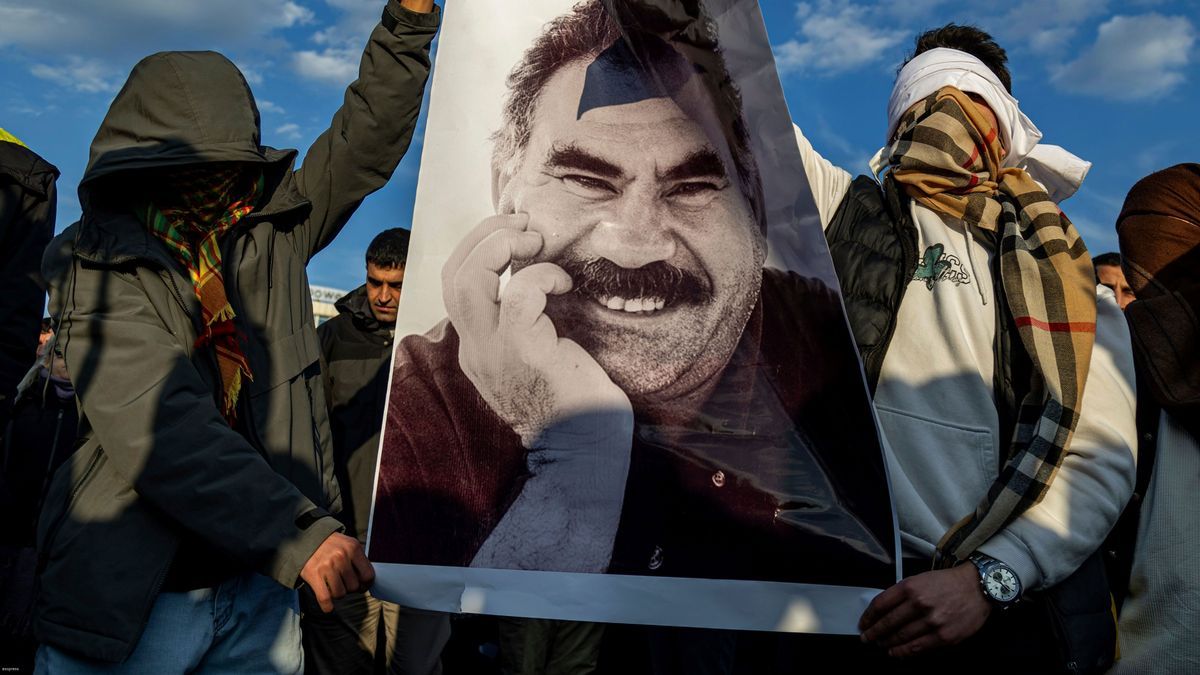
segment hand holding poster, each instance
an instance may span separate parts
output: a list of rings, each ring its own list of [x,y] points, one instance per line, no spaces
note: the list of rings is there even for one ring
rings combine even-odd
[[[404,293],[368,545],[379,574],[375,594],[417,608],[537,617],[772,630],[852,632],[868,596],[897,580],[897,543],[883,460],[866,391],[758,11],[754,0],[535,0],[521,3],[467,2],[447,8],[435,77]]]

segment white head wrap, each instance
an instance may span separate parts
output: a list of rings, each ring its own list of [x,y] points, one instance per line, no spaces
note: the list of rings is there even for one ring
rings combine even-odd
[[[1029,118],[1020,111],[1018,102],[1004,87],[997,76],[979,59],[965,52],[944,48],[934,48],[914,57],[900,70],[888,104],[887,145],[878,152],[872,162],[872,169],[877,174],[886,166],[891,153],[891,145],[901,117],[913,104],[947,86],[980,96],[996,115],[1003,145],[1007,150],[1002,166],[1022,168],[1045,187],[1054,201],[1060,201],[1072,195],[1086,176],[1091,164],[1058,146],[1039,144],[1042,134]]]

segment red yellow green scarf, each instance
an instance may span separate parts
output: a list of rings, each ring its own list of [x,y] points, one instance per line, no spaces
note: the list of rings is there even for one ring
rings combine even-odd
[[[218,242],[240,219],[253,210],[263,191],[262,175],[247,174],[243,167],[221,167],[203,166],[172,171],[169,178],[156,190],[153,200],[142,208],[139,214],[150,231],[187,270],[202,311],[203,331],[194,342],[197,349],[211,346],[215,351],[222,385],[221,412],[232,427],[236,419],[236,404],[244,380],[254,378],[240,344],[234,322],[235,312],[227,298],[221,271],[222,260]]]

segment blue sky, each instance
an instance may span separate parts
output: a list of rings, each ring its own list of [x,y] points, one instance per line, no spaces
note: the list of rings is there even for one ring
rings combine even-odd
[[[841,0],[762,0],[761,5],[792,115],[823,155],[850,171],[860,172],[882,140],[885,108],[894,74],[919,31],[951,21],[973,23],[992,33],[1009,52],[1015,95],[1049,142],[1061,145],[1096,164],[1080,192],[1063,205],[1095,253],[1116,248],[1113,224],[1129,186],[1148,173],[1182,161],[1200,161],[1199,33],[1200,9],[1193,0],[1025,0],[987,5],[940,0],[872,3]],[[375,0],[0,0],[0,123],[60,168],[59,230],[80,215],[74,188],[86,163],[88,145],[110,101],[132,65],[143,55],[162,49],[216,49],[230,56],[244,70],[260,104],[265,144],[304,149],[327,124],[354,72],[361,47],[384,4]],[[362,251],[378,229],[409,224],[420,154],[419,137],[387,188],[368,199],[339,239],[309,265],[312,283],[350,289],[362,282]]]

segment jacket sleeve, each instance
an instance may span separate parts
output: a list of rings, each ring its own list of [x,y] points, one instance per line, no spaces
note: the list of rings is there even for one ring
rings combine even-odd
[[[296,177],[300,191],[312,204],[311,216],[297,229],[302,239],[298,242],[308,259],[332,241],[365,197],[386,184],[408,147],[415,128],[430,67],[429,49],[440,20],[440,7],[425,15],[402,8],[398,0],[388,0],[383,21],[374,28],[361,60],[358,78],[347,88],[343,104],[335,114],[330,126],[309,149]]]
[[[827,228],[844,196],[848,192],[853,176],[848,172],[834,165],[817,153],[798,126],[793,124],[798,148],[800,152],[805,173],[815,202],[817,206],[823,230]]]
[[[1099,287],[1096,338],[1078,424],[1067,454],[1043,499],[980,548],[982,552],[1012,566],[1027,589],[1047,588],[1063,580],[1102,544],[1133,492],[1137,433],[1135,416],[1136,400],[1134,368],[1128,326],[1109,289]]]
[[[143,499],[188,530],[289,587],[295,585],[301,568],[324,539],[341,525],[302,495],[286,478],[276,473],[253,447],[224,421],[218,410],[212,392],[181,345],[148,300],[138,276],[127,272],[91,269],[75,261],[74,278],[64,285],[69,295],[57,303],[63,306],[61,332],[66,358],[82,409],[109,463]],[[144,269],[137,274],[154,274]]]

